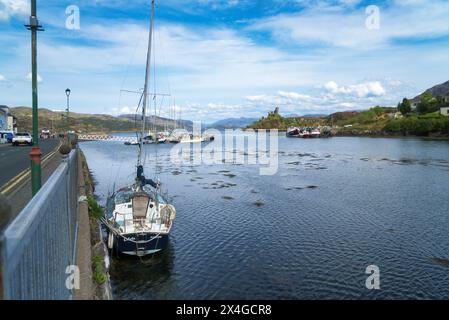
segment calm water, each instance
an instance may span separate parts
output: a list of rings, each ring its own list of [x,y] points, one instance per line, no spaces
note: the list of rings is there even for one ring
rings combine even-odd
[[[169,160],[170,146],[146,146],[147,160],[147,176],[156,169],[154,158],[157,147],[158,165],[162,180],[173,198],[178,214],[171,236],[169,249],[144,261],[122,258],[113,258],[111,274],[115,299],[291,299],[426,298],[449,299],[449,267],[434,259],[449,259],[449,142],[412,139],[339,138],[312,140],[291,139],[279,137],[279,172],[274,176],[260,176],[258,166],[225,164],[204,166],[172,164]],[[90,142],[80,145],[98,182],[97,193],[103,202],[109,190],[133,182],[137,149],[119,143]],[[365,286],[367,265],[379,265],[381,276],[381,291],[368,291]]]

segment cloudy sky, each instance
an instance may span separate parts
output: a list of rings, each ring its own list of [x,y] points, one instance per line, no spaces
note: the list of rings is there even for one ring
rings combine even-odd
[[[157,0],[155,41],[156,81],[152,83],[158,93],[170,93],[172,97],[157,101],[162,115],[169,116],[175,103],[185,119],[211,121],[231,117],[259,117],[279,105],[283,114],[311,114],[364,109],[376,105],[394,106],[404,96],[413,97],[431,86],[449,80],[449,24],[447,19],[449,4],[448,0],[309,0]],[[76,1],[54,0],[38,1],[38,18],[47,31],[39,33],[39,106],[56,110],[64,109],[66,87],[72,90],[72,110],[77,112],[114,114],[134,112],[139,99],[138,95],[120,90],[139,91],[143,86],[150,0],[82,0]],[[12,106],[31,105],[30,74],[30,34],[24,27],[30,10],[28,0],[0,0],[0,103]],[[67,19],[72,22],[70,5],[78,6],[80,14],[80,29],[67,29]]]

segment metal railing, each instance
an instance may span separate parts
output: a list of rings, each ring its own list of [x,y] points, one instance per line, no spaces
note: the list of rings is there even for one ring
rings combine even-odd
[[[77,197],[78,173],[78,152],[74,149],[62,162],[37,194],[6,229],[1,242],[2,261],[1,270],[3,274],[3,299],[18,299],[33,300],[37,299],[50,300],[64,300],[72,298],[72,291],[66,287],[66,280],[70,274],[66,274],[67,267],[76,264],[76,241],[78,225],[78,201]]]

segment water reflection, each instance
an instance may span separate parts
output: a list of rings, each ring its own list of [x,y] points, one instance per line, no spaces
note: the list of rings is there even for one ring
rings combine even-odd
[[[136,299],[154,299],[163,297],[165,292],[171,292],[175,284],[175,279],[172,275],[174,267],[174,254],[175,250],[170,239],[168,245],[164,251],[145,257],[133,257],[116,254],[112,255],[111,271],[112,285],[115,291],[122,292],[117,298]]]

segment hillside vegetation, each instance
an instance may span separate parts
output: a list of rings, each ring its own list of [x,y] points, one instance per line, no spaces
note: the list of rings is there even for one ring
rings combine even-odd
[[[70,112],[68,122],[69,129],[78,133],[93,134],[104,134],[114,132],[125,132],[134,131],[140,127],[140,116],[129,115],[116,117],[110,115],[90,114],[85,114]],[[46,109],[39,109],[39,130],[46,128],[50,129],[54,133],[65,132],[67,128],[66,112],[56,112]],[[12,114],[17,118],[18,130],[31,132],[32,128],[32,109],[28,107],[18,107],[10,109]],[[173,120],[156,117],[157,128],[158,132],[164,130],[166,126],[173,127],[174,123]],[[151,128],[151,124],[154,118],[152,117],[147,117],[148,127]],[[188,124],[188,121],[183,121],[183,124]]]
[[[407,135],[430,136],[449,136],[449,116],[443,116],[440,112],[441,108],[445,108],[449,107],[449,80],[447,82],[437,85],[427,90],[423,93],[412,99],[405,98],[398,104],[397,108],[382,107],[378,106],[365,111],[338,112],[327,116],[313,118],[299,117],[282,117],[279,112],[279,108],[247,127],[257,129],[271,129],[286,130],[290,127],[331,126],[335,134],[346,135]]]
[[[283,117],[277,112],[270,112],[267,117],[262,118],[248,127],[252,129],[272,129],[285,130],[289,127],[295,126],[300,127],[329,126],[334,127],[334,133],[338,135],[392,135],[445,136],[449,136],[449,117],[444,117],[437,112],[422,114],[414,112],[398,117],[397,108],[375,107],[368,110],[360,112],[339,112],[326,117],[314,118],[287,118]]]
[[[290,117],[284,117],[280,115],[278,107],[274,112],[270,112],[267,117],[263,117],[259,120],[248,126],[247,128],[259,130],[260,129],[267,129],[265,130],[274,129],[284,131],[291,127],[295,126],[302,127],[326,125],[326,118],[312,118]]]

